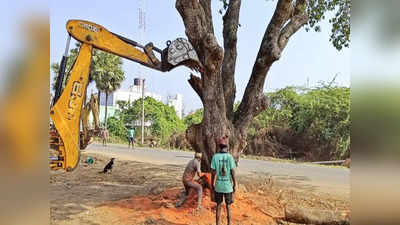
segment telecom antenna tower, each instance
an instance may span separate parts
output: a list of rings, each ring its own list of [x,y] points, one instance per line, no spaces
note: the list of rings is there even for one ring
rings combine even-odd
[[[146,32],[146,6],[147,0],[138,0],[138,38],[138,42],[144,45],[147,43]],[[141,65],[138,64],[138,68],[139,78],[141,78],[141,80],[144,76],[144,71],[141,66]]]
[[[138,0],[138,39],[139,43],[142,43],[143,45],[147,43],[146,36],[146,5],[147,1],[145,0]],[[144,68],[143,70],[139,64],[137,68],[137,71],[139,75],[140,84],[142,92],[142,108],[141,129],[141,143],[143,146],[144,140],[144,103],[145,79]]]

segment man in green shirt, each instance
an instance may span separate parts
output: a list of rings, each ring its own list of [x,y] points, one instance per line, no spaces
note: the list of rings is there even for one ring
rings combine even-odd
[[[230,206],[233,202],[233,194],[236,188],[235,169],[236,165],[233,157],[228,151],[228,144],[227,137],[223,137],[216,140],[217,148],[220,151],[214,155],[211,162],[212,174],[212,187],[215,191],[215,199],[217,204],[216,211],[216,224],[219,225],[219,221],[221,210],[221,205],[224,198],[226,207],[228,225],[232,224],[231,223],[231,211]]]
[[[129,149],[132,145],[132,148],[134,148],[134,130],[135,129],[131,128],[129,130]]]

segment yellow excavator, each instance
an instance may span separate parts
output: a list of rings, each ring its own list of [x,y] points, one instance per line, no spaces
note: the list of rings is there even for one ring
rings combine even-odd
[[[167,47],[162,50],[153,46],[151,42],[144,46],[134,41],[120,35],[111,32],[102,26],[91,22],[80,20],[69,20],[66,25],[68,36],[66,49],[61,61],[56,83],[56,88],[50,111],[50,116],[53,124],[50,133],[50,145],[54,150],[55,148],[57,155],[50,158],[50,169],[55,170],[62,169],[68,172],[74,170],[79,163],[81,142],[87,141],[80,131],[80,120],[87,87],[89,80],[90,65],[93,48],[96,48],[106,52],[114,54],[141,64],[152,69],[164,72],[168,72],[178,66],[183,65],[188,67],[193,70],[199,71],[202,67],[197,55],[190,42],[183,38],[179,38],[173,41],[167,41]],[[81,43],[79,53],[71,70],[70,77],[64,89],[62,89],[65,72],[67,57],[71,36]],[[154,51],[160,55],[160,60],[155,56]],[[86,147],[84,142],[82,147]]]

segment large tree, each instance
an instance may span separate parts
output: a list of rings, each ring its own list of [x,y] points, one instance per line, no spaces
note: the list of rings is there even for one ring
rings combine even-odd
[[[318,23],[325,18],[325,14],[330,11],[334,12],[333,16],[329,21],[332,25],[331,42],[339,51],[343,46],[347,47],[349,43],[350,23],[350,0],[277,0],[275,10],[262,38],[259,50],[252,69],[249,73],[250,77],[240,104],[237,110],[234,110],[234,104],[236,91],[235,80],[235,68],[237,56],[237,32],[239,28],[239,17],[241,5],[241,0],[221,0],[222,6],[220,12],[223,16],[223,48],[218,44],[215,37],[211,5],[211,0],[176,0],[176,8],[183,19],[186,35],[196,51],[203,66],[201,77],[190,75],[189,83],[199,96],[204,106],[203,119],[201,123],[190,126],[186,132],[186,136],[189,142],[196,151],[203,152],[203,170],[209,171],[211,159],[216,150],[215,138],[228,135],[230,150],[237,162],[246,145],[247,130],[250,123],[253,118],[268,107],[269,101],[263,91],[266,76],[273,63],[279,59],[290,38],[305,25],[307,29],[313,28],[317,31],[320,30]]]

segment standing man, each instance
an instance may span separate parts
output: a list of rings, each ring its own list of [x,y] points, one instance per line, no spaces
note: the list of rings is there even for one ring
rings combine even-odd
[[[129,149],[132,145],[132,150],[134,147],[134,134],[135,132],[133,128],[131,127],[129,130]]]
[[[216,139],[216,142],[218,153],[214,154],[211,164],[212,172],[212,187],[215,192],[215,199],[217,204],[216,211],[216,225],[219,225],[219,220],[221,212],[221,204],[225,198],[225,202],[227,214],[227,219],[228,225],[232,224],[231,223],[231,211],[230,206],[233,202],[233,194],[236,189],[235,166],[236,168],[235,162],[232,155],[228,151],[228,141],[226,136],[221,138]]]
[[[107,146],[107,144],[108,132],[106,128],[103,128],[102,137],[103,135],[103,146]]]
[[[185,188],[185,192],[182,198],[177,204],[176,206],[179,207],[184,203],[189,194],[189,190],[190,188],[194,188],[197,192],[198,196],[198,205],[197,209],[201,210],[202,190],[202,186],[198,183],[194,181],[196,174],[200,177],[202,176],[201,169],[201,163],[202,153],[196,152],[195,154],[195,158],[189,161],[185,169],[183,176],[183,183]]]

